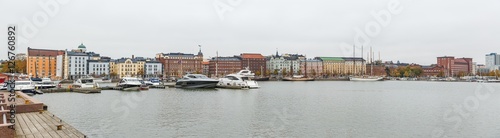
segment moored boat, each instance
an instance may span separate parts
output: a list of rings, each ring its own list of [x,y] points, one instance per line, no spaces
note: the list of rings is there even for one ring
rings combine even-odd
[[[295,75],[291,77],[286,77],[281,80],[285,81],[314,81],[315,79],[313,78],[305,77],[301,75]]]
[[[94,79],[91,77],[85,77],[87,78],[82,78],[75,80],[75,81],[72,86],[76,88],[97,88],[99,87],[98,83],[94,82]]]
[[[177,81],[175,85],[176,88],[215,88],[219,81],[219,80],[208,78],[207,76],[200,74],[187,74]]]
[[[238,89],[255,89],[260,88],[260,87],[256,81],[251,80],[251,78],[250,77],[237,74],[229,74],[223,78],[219,79],[219,84],[218,82],[217,87],[221,88]]]
[[[120,82],[116,85],[119,87],[121,87],[125,89],[126,88],[131,88],[135,87],[140,88],[142,84],[138,78],[130,77],[125,77],[120,80]]]
[[[349,80],[352,81],[382,81],[384,80],[383,77],[374,77],[371,76],[367,77],[350,77]]]

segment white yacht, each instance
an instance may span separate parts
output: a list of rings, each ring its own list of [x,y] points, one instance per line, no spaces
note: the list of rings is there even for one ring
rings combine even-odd
[[[155,86],[161,85],[161,81],[157,78],[150,78],[149,80],[145,81],[144,80],[145,84]]]
[[[377,77],[369,76],[367,77],[349,77],[349,80],[352,81],[383,81],[383,77]]]
[[[122,78],[118,84],[119,87],[126,88],[131,88],[135,87],[140,88],[142,84],[138,78],[130,77],[125,77],[123,78]]]
[[[218,82],[217,87],[221,88],[240,89],[255,89],[260,88],[260,87],[256,81],[251,80],[251,78],[250,77],[238,74],[230,74],[222,78],[219,79],[219,84]]]
[[[49,78],[32,78],[31,81],[32,79],[35,88],[42,89],[54,88],[58,85]]]
[[[87,77],[89,78],[82,78],[78,79],[73,83],[73,87],[78,88],[97,88],[99,87],[98,83],[94,82],[94,79],[91,77]]]
[[[208,78],[207,76],[200,74],[187,74],[177,81],[175,85],[176,88],[215,88],[219,81],[219,80]]]

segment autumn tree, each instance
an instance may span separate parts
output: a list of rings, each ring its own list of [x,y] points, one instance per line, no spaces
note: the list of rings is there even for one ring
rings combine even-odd
[[[137,76],[142,78],[144,75],[145,74],[143,69],[142,68],[138,70],[136,74],[139,75]],[[135,74],[134,75],[135,77]]]
[[[315,76],[317,75],[317,73],[315,69],[312,70],[312,75]]]
[[[268,69],[267,71],[266,69],[265,76],[270,76],[270,70]]]
[[[283,68],[282,70],[282,74],[283,76],[287,76],[287,72],[288,73],[286,68]]]
[[[262,72],[259,71],[255,72],[256,77],[257,76],[260,76],[262,74],[260,73]]]

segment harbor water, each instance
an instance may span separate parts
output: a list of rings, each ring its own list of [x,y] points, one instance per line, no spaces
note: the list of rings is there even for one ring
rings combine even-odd
[[[347,82],[318,81],[316,82],[259,82],[261,89],[243,90],[224,89],[206,90],[189,90],[172,88],[162,89],[152,89],[140,92],[127,92],[112,90],[103,91],[99,94],[61,93],[55,93],[33,96],[48,105],[50,111],[85,134],[90,137],[239,137],[430,137],[434,136],[443,137],[500,137],[500,84],[494,84],[463,82],[425,82],[403,81],[365,82]]]

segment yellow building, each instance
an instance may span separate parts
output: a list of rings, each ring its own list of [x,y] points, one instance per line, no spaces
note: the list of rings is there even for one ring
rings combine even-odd
[[[27,58],[27,68],[26,70],[29,76],[34,77],[49,77],[53,79],[61,79],[64,71],[62,67],[63,67],[63,58],[62,58],[65,54],[64,50],[59,50],[37,49],[33,49],[28,47]]]
[[[321,60],[323,63],[323,73],[329,75],[360,75],[365,74],[366,70],[365,60],[361,58],[340,57],[318,57],[315,59]]]
[[[140,75],[144,75],[144,67],[145,61],[139,60],[137,59],[123,58],[115,61],[114,66],[114,70],[117,74],[119,78],[130,76],[128,77],[137,77]]]

